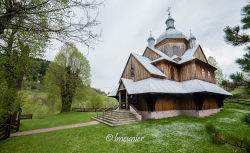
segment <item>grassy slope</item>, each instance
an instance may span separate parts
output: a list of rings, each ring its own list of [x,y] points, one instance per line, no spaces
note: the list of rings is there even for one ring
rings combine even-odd
[[[80,112],[68,112],[70,113],[65,113],[52,116],[42,119],[23,120],[21,120],[21,131],[31,130],[35,129],[52,127],[57,126],[65,125],[70,124],[80,123],[87,122],[93,120],[90,118],[96,115],[96,113],[94,112],[88,112],[84,113]]]
[[[246,108],[250,109],[250,105],[241,104],[235,103],[224,103],[225,108],[226,107],[239,108]]]
[[[237,88],[231,91],[230,92],[230,93],[235,94],[247,94],[247,92],[245,88]]]
[[[249,108],[250,110],[250,105],[241,104],[235,103],[225,103],[227,102],[237,102],[237,101],[239,102],[250,103],[249,100],[250,102],[250,96],[248,92],[247,93],[247,89],[243,88],[237,88],[235,89],[230,91],[230,93],[234,95],[235,96],[237,97],[233,98],[232,98],[224,100],[225,104],[224,102],[224,106],[226,107],[241,108]]]
[[[102,124],[90,126],[44,133],[18,137],[13,137],[4,141],[0,141],[0,152],[8,153],[9,152],[31,153],[36,152],[36,153],[43,152],[49,153],[51,152],[56,153],[81,152],[85,153],[92,152],[101,153],[108,152],[114,152],[125,153],[132,152],[136,153],[141,152],[167,152],[204,153],[218,153],[245,152],[247,151],[228,145],[217,145],[213,144],[211,139],[205,130],[205,124],[208,122],[213,122],[220,128],[235,136],[250,137],[250,129],[248,125],[240,121],[242,116],[250,112],[250,111],[246,111],[227,109],[228,110],[223,110],[218,114],[204,118],[186,117],[176,117],[158,120],[147,120],[134,124],[115,127],[110,127]],[[104,138],[109,134],[114,134],[119,133],[120,136],[143,136],[145,137],[144,141],[135,143],[131,142],[123,143],[125,142],[116,142],[112,141],[108,142]]]

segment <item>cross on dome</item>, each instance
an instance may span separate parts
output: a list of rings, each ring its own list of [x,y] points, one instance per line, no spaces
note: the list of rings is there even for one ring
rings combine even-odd
[[[167,11],[169,16],[171,15],[171,7],[167,7],[169,8],[165,11]]]

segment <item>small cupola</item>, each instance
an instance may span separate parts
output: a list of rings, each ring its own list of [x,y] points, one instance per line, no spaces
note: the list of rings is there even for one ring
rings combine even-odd
[[[190,48],[191,48],[195,47],[196,43],[196,38],[191,32],[190,30],[189,42]]]
[[[168,18],[165,23],[167,27],[166,30],[171,29],[175,29],[174,25],[174,21],[175,21],[171,16],[171,14],[169,10],[168,17]]]
[[[155,42],[154,36],[153,38],[151,31],[150,34],[150,35],[147,41],[148,43],[148,47],[153,48],[154,48]]]

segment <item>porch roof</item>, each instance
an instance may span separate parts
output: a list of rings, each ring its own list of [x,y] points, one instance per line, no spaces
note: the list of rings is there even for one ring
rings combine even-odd
[[[150,78],[134,82],[133,80],[123,78],[121,79],[128,93],[128,94],[132,94],[153,93],[165,93],[176,94],[174,93],[182,94],[193,93],[202,92],[206,92],[219,94],[229,96],[233,95],[231,94],[215,84],[196,79],[180,82],[175,81],[171,80],[162,79],[154,78]]]

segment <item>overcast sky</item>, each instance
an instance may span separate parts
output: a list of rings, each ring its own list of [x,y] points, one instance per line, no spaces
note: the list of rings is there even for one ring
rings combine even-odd
[[[235,62],[236,59],[242,56],[244,52],[241,47],[233,47],[225,43],[223,30],[227,25],[232,26],[240,24],[241,15],[240,15],[242,7],[247,4],[247,0],[106,0],[104,6],[100,8],[100,13],[99,20],[102,24],[101,26],[103,30],[101,42],[95,46],[95,49],[89,51],[89,55],[83,47],[78,46],[79,50],[86,56],[90,62],[91,68],[91,86],[103,90],[107,92],[113,89],[118,83],[120,77],[130,53],[133,52],[139,54],[143,53],[147,45],[147,40],[150,29],[154,37],[157,38],[166,28],[165,22],[168,16],[166,11],[168,7],[171,7],[171,15],[175,20],[175,25],[176,29],[182,32],[188,37],[190,28],[197,39],[197,43],[201,45],[207,57],[211,55],[217,60],[224,73],[228,75],[229,74],[240,70],[238,65]],[[61,44],[55,43],[52,48],[51,47],[45,55],[48,60],[53,60]]]

